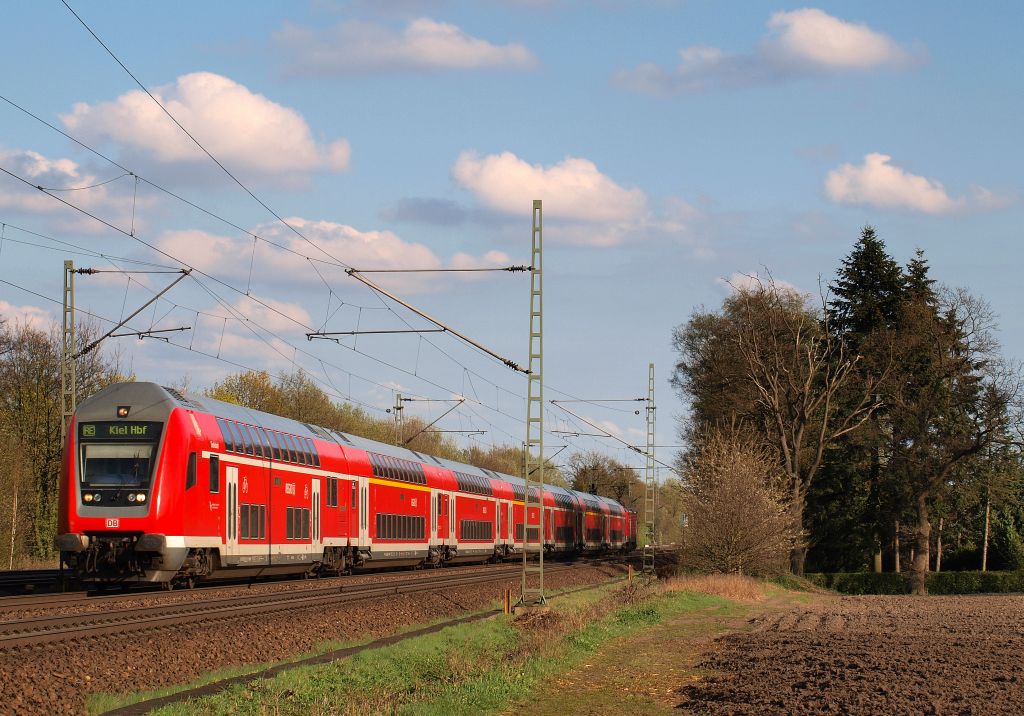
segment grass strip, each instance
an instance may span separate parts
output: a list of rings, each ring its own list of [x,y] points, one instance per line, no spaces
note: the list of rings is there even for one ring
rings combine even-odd
[[[212,695],[232,685],[270,679],[288,670],[344,659],[359,652],[384,646],[442,630],[461,623],[477,621],[497,614],[500,610],[489,608],[453,620],[441,619],[426,624],[410,625],[392,635],[375,640],[369,638],[355,641],[329,641],[319,645],[307,654],[281,662],[230,667],[205,674],[191,683],[171,686],[159,689],[128,694],[93,694],[87,697],[86,709],[89,713],[127,716],[146,713],[200,695]],[[607,589],[608,583],[594,587],[572,588],[553,591],[554,596],[584,591]],[[189,697],[181,698],[188,691]],[[193,713],[186,709],[183,713]],[[620,577],[611,583],[619,582]]]
[[[462,714],[493,713],[524,697],[543,680],[574,667],[608,641],[647,628],[678,614],[716,607],[727,611],[734,602],[721,597],[684,591],[648,590],[616,586],[576,593],[552,600],[551,611],[521,619],[500,618],[447,628],[322,665],[293,668],[270,679],[242,679],[214,695],[169,705],[158,714],[355,714],[378,713],[409,714]]]

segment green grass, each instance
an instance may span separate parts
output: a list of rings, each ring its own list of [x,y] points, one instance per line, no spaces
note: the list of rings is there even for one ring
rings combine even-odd
[[[268,680],[255,679],[202,699],[172,704],[156,712],[165,716],[190,714],[355,714],[378,713],[407,714],[472,714],[497,712],[525,696],[547,678],[572,668],[609,641],[647,628],[677,614],[712,608],[715,613],[727,614],[735,605],[723,598],[685,592],[656,596],[637,604],[612,608],[610,596],[622,587],[615,585],[551,599],[553,627],[546,626],[542,617],[537,627],[517,628],[507,616],[453,627],[324,665],[296,668]],[[223,673],[204,678],[204,683],[223,677]],[[108,708],[128,702],[122,698],[118,703],[103,702]],[[138,695],[132,702],[155,695]],[[94,700],[89,705],[95,709],[101,702]],[[338,645],[325,645],[321,652]]]

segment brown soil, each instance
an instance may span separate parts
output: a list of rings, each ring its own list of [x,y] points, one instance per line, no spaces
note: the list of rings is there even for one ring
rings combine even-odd
[[[876,596],[826,599],[750,620],[747,630],[721,637],[699,666],[713,675],[688,686],[679,683],[680,708],[697,713],[726,714],[1018,714],[1024,712],[1024,596],[880,597]]]
[[[86,695],[94,692],[125,693],[187,683],[208,672],[234,666],[282,661],[309,652],[326,641],[377,638],[394,633],[407,626],[451,617],[485,607],[500,596],[504,587],[519,585],[519,575],[510,575],[507,585],[500,583],[462,587],[441,592],[400,595],[374,601],[357,603],[234,620],[229,623],[206,623],[36,647],[16,648],[0,654],[0,713],[33,714],[78,713],[84,711]],[[581,566],[576,569],[547,576],[546,582],[551,589],[596,584],[622,572],[618,567]]]

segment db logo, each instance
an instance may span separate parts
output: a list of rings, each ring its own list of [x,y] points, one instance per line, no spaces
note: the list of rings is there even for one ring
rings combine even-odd
[[[119,528],[119,518],[107,518],[106,521],[106,528]]]

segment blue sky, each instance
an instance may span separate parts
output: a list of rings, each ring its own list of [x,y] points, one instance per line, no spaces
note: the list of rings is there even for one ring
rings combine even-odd
[[[807,5],[661,1],[319,2],[307,3],[71,3],[114,52],[238,178],[310,241],[277,222],[191,145],[59,2],[21,3],[6,9],[0,93],[151,181],[237,223],[241,232],[133,179],[44,126],[0,102],[0,166],[58,194],[208,275],[182,284],[132,327],[193,327],[165,343],[119,339],[124,361],[142,379],[208,385],[240,364],[275,371],[304,367],[334,395],[351,398],[375,413],[392,404],[395,392],[438,400],[466,394],[471,400],[442,423],[446,429],[482,429],[482,443],[522,441],[523,378],[445,335],[362,337],[339,344],[306,341],[307,330],[392,329],[424,322],[384,302],[324,259],[316,245],[356,268],[476,267],[528,262],[531,198],[545,200],[547,398],[627,398],[645,394],[648,362],[657,363],[660,445],[676,444],[674,418],[686,410],[667,385],[672,363],[670,332],[701,305],[716,306],[727,293],[729,277],[765,271],[808,292],[830,279],[865,223],[872,223],[900,262],[922,246],[939,282],[966,287],[991,302],[1008,357],[1024,356],[1024,323],[1017,298],[1021,201],[1021,7],[1016,3],[859,2]],[[3,175],[0,179],[0,219],[4,227],[0,279],[59,300],[62,259],[116,269],[129,264],[47,249],[24,228],[107,255],[176,266],[175,262]],[[500,353],[525,363],[528,285],[523,275],[489,274],[471,281],[451,273],[381,278],[390,289]],[[79,280],[79,305],[105,317],[120,318],[165,284],[166,276],[110,274]],[[643,419],[621,403],[569,407],[634,444],[643,441]],[[6,317],[43,322],[58,314],[52,302],[0,282],[0,309]],[[612,440],[570,436],[568,450],[599,448],[626,461],[633,458]],[[408,409],[430,419],[446,404],[422,402]],[[570,428],[561,409],[551,407],[548,428]]]

